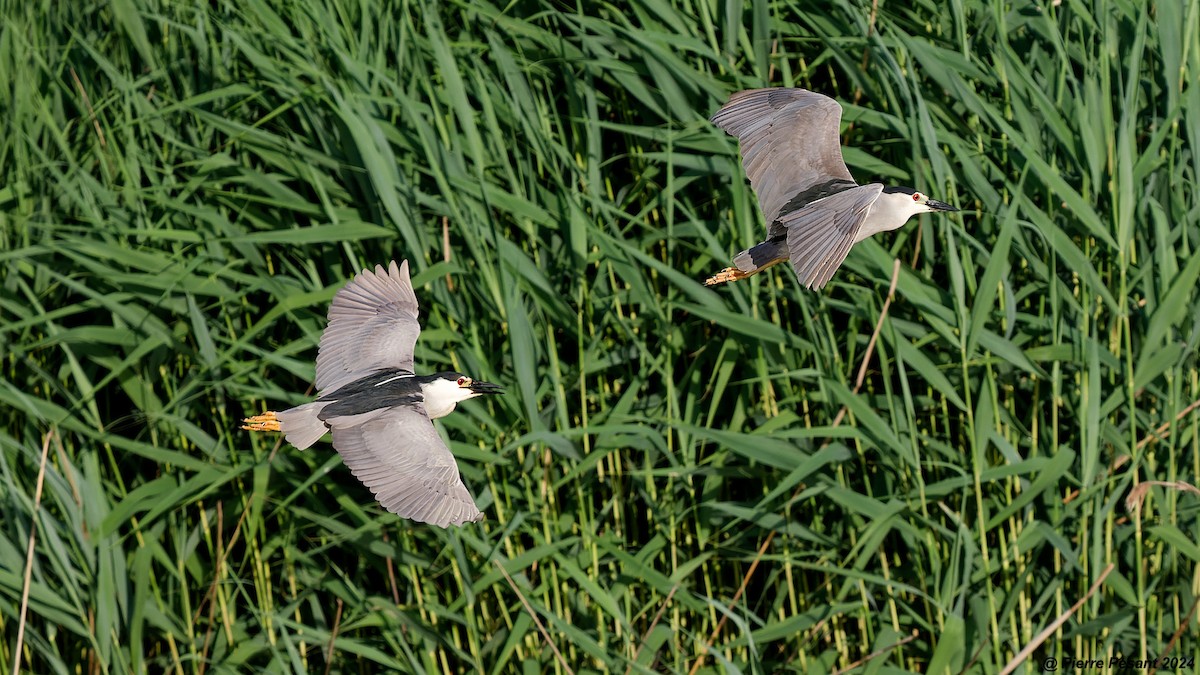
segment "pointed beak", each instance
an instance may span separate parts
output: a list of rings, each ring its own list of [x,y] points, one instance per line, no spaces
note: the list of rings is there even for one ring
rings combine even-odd
[[[492,383],[480,381],[474,381],[468,386],[471,392],[479,395],[486,394],[499,394],[503,392],[503,388],[500,386]]]
[[[959,209],[948,204],[947,203],[931,199],[927,199],[924,204],[929,208],[936,211],[955,212],[959,211]]]

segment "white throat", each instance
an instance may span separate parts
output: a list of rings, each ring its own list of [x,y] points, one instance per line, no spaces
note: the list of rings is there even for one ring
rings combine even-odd
[[[432,382],[421,383],[421,386],[425,410],[430,419],[444,417],[454,410],[458,402],[472,398],[477,395],[468,388],[459,386],[455,381],[439,379]]]
[[[894,230],[900,228],[914,215],[934,211],[926,205],[913,200],[912,195],[900,192],[893,193],[881,193],[872,205],[855,237],[855,244],[877,233]]]

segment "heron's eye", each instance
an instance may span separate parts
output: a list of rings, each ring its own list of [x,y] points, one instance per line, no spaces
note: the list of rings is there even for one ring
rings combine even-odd
[[[459,377],[456,383],[460,386],[464,385],[467,381],[467,377]]]
[[[922,195],[919,193],[914,193],[913,196],[913,200],[917,202],[921,201]]]

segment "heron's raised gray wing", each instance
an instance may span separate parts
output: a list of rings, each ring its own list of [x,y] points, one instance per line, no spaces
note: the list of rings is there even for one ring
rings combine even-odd
[[[854,182],[842,158],[840,139],[841,106],[831,98],[807,90],[790,88],[770,88],[737,92],[710,118],[713,123],[739,139],[743,165],[758,199],[768,227],[779,217],[781,209],[797,195],[827,183]]]
[[[482,520],[482,516],[461,479],[455,459],[420,405],[395,407],[376,413],[327,419],[332,431],[334,446],[351,472],[368,487],[383,507],[399,516],[444,527]]]
[[[414,346],[420,332],[418,305],[409,276],[407,260],[398,265],[393,260],[386,271],[380,264],[373,270],[364,270],[335,294],[328,313],[329,322],[321,337],[316,366],[316,384],[319,392],[327,393],[383,367],[412,371]]]
[[[883,188],[883,184],[873,183],[841,192],[782,216],[779,221],[786,229],[790,261],[801,283],[807,287],[819,289],[825,285],[845,259],[863,222]]]

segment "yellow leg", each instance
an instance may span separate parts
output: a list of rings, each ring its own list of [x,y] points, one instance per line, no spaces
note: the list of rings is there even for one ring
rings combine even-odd
[[[747,278],[752,275],[744,272],[734,267],[728,267],[719,272],[705,281],[705,286],[711,286],[717,284],[735,281]]]
[[[263,414],[243,419],[242,429],[252,431],[280,431],[281,427],[274,411],[268,411]]]

